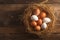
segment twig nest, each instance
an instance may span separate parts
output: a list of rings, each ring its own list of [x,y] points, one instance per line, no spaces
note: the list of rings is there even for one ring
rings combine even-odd
[[[54,13],[51,9],[50,7],[49,9],[49,6],[42,4],[37,5],[39,4],[32,4],[30,5],[29,5],[27,9],[26,8],[23,16],[23,22],[25,27],[26,25],[26,31],[30,33],[31,33],[35,34],[39,36],[40,35],[44,35],[45,33],[45,35],[52,32],[54,27],[55,17],[54,18]],[[27,30],[28,30],[29,31],[27,31]]]

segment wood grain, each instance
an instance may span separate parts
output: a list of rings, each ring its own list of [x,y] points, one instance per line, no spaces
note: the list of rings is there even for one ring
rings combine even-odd
[[[35,3],[40,3],[46,0],[0,0],[0,4],[24,4]],[[51,0],[53,1],[49,0],[48,1],[48,2],[46,3],[53,4],[55,3],[60,4],[60,0]]]
[[[19,21],[19,19],[17,17],[18,17],[18,15],[23,15],[21,14],[23,10],[24,11],[24,7],[27,6],[27,4],[12,4],[10,5],[10,4],[7,4],[7,5],[0,5],[0,9],[1,11],[0,11],[0,20],[2,21],[2,25],[0,26],[0,38],[1,38],[1,40],[4,40],[5,39],[5,40],[25,40],[26,39],[26,40],[40,40],[41,39],[41,40],[59,40],[60,38],[59,37],[60,37],[60,7],[59,4],[47,4],[53,7],[54,7],[54,11],[55,11],[55,16],[57,19],[54,27],[54,32],[51,33],[51,35],[49,37],[45,37],[45,38],[38,38],[39,37],[32,34],[25,33],[25,27],[23,26],[21,21]],[[9,20],[9,21],[6,21],[6,20]],[[2,25],[4,25],[3,27]],[[58,39],[56,39],[57,37]],[[17,21],[16,21],[17,18]],[[11,22],[11,21],[13,21]],[[19,23],[17,24],[17,23]],[[4,36],[2,37],[2,36]],[[2,18],[3,18],[3,19]],[[1,19],[2,19],[2,20]],[[21,24],[20,24],[21,23]]]
[[[47,4],[54,7],[55,15],[56,19],[57,19],[55,23],[54,30],[53,34],[52,32],[51,35],[48,37],[42,38],[38,38],[38,36],[31,34],[25,33],[25,28],[20,20],[18,19],[19,15],[23,15],[23,12],[25,8],[24,7],[28,5],[26,4],[8,4],[4,5],[0,5],[0,11],[1,9],[0,14],[0,19],[3,19],[1,20],[0,20],[1,22],[0,23],[3,23],[1,24],[0,25],[0,40],[60,40],[60,4]],[[21,16],[20,18],[22,18]],[[17,20],[16,21],[16,19],[17,19]],[[7,21],[8,20],[10,21]],[[7,23],[7,24],[6,25],[6,23]],[[18,23],[18,24],[17,25],[17,23]]]

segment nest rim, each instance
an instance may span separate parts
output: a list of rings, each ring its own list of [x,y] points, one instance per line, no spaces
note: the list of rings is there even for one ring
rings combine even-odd
[[[45,35],[45,34],[50,33],[51,33],[53,28],[54,28],[54,23],[55,23],[55,16],[54,16],[54,12],[52,12],[52,10],[49,8],[49,6],[47,6],[46,4],[39,4],[39,5],[38,4],[33,4],[28,6],[28,8],[26,8],[24,12],[23,20],[24,22],[23,22],[26,28],[26,32],[28,32],[28,33],[36,34],[36,35]],[[36,31],[33,31],[30,28],[29,22],[26,17],[28,17],[29,18],[32,15],[32,11],[31,10],[34,9],[34,7],[39,7],[39,8],[42,7],[44,9],[45,8],[48,12],[50,14],[52,21],[52,23],[51,23],[52,29],[49,30],[47,29],[47,30],[44,30],[39,32],[37,31],[37,32]],[[26,24],[26,23],[28,23]],[[30,14],[29,13],[30,13]],[[29,15],[28,15],[29,14]],[[48,30],[48,31],[47,30]]]

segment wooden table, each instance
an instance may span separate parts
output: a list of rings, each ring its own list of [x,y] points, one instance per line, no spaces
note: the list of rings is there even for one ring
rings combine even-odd
[[[56,19],[57,19],[55,24],[54,31],[51,35],[50,37],[40,38],[38,38],[38,37],[31,34],[29,34],[25,33],[25,28],[22,24],[21,19],[20,21],[18,17],[21,15],[24,15],[22,14],[25,8],[26,5],[27,7],[27,4],[24,4],[22,0],[22,3],[18,4],[1,4],[3,5],[0,4],[0,40],[60,40],[60,3],[59,5],[60,1],[60,0],[55,1],[55,0],[50,1],[50,0],[45,4],[52,6],[54,9]],[[2,0],[4,1],[0,1],[0,3],[12,3],[10,0],[10,2],[6,1]],[[13,0],[13,3],[17,3],[17,2],[20,3],[18,1],[14,2]],[[20,18],[22,18],[21,16]],[[21,1],[20,0],[20,2],[21,2]]]

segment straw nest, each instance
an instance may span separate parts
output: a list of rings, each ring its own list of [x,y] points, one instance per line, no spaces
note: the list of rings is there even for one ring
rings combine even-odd
[[[54,11],[52,7],[51,9],[48,5],[44,4],[32,4],[30,5],[25,9],[23,17],[23,22],[26,29],[26,32],[38,35],[38,36],[41,35],[45,35],[50,33],[53,32],[54,25],[55,19],[54,14],[53,10]],[[30,24],[30,20],[32,19],[30,19],[32,14],[32,10],[34,10],[36,8],[38,8],[36,7],[40,8],[41,12],[42,11],[44,10],[47,14],[47,18],[48,16],[52,21],[48,24],[48,28],[46,30],[38,31],[34,31]]]

